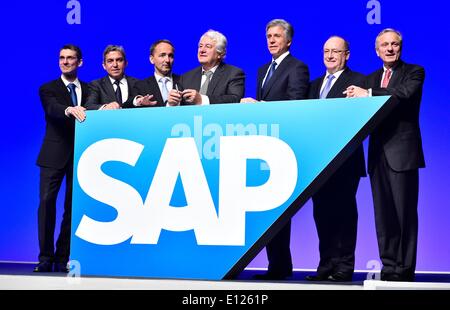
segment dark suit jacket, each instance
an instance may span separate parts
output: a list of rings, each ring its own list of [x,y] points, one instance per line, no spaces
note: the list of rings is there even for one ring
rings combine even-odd
[[[421,134],[419,126],[419,113],[425,74],[424,68],[420,66],[405,63],[401,60],[394,69],[393,74],[387,88],[380,87],[383,70],[382,68],[369,75],[367,81],[367,88],[372,88],[372,96],[391,95],[398,99],[398,104],[390,114],[375,130],[370,137],[369,148],[369,157],[368,162],[369,172],[373,171],[374,163],[378,161],[383,151],[388,163],[391,168],[396,171],[405,171],[413,169],[417,169],[425,166],[424,156],[422,146]]]
[[[89,85],[90,89],[90,93],[86,103],[86,108],[89,110],[95,110],[99,109],[102,105],[110,103],[116,101],[115,91],[111,82],[108,76],[92,81]],[[128,108],[132,106],[133,99],[136,95],[134,92],[134,86],[139,80],[133,77],[125,76],[128,84],[128,97],[127,101],[122,103],[122,108]]]
[[[266,64],[259,68],[257,80],[257,100],[271,101],[294,100],[306,99],[308,95],[309,79],[309,71],[307,66],[301,61],[289,54],[279,65],[263,90],[262,87],[262,83],[264,78],[271,63]]]
[[[328,93],[327,98],[343,98],[347,97],[342,93],[348,86],[353,85],[357,86],[364,87],[366,80],[365,76],[359,73],[351,71],[349,68],[346,68],[335,82],[333,86]],[[358,176],[366,176],[364,153],[362,144],[348,159],[342,166],[340,169],[344,170],[348,173]],[[311,99],[319,99],[320,95],[320,91],[325,75],[313,81],[311,84],[308,97]]]
[[[243,97],[245,92],[245,74],[241,69],[221,62],[212,77],[206,94],[209,98],[211,104],[224,103],[239,103]],[[201,86],[202,67],[200,66],[182,75],[179,81],[184,89],[194,89],[199,91]]]
[[[44,110],[46,122],[46,129],[44,139],[37,160],[37,166],[61,169],[73,158],[75,120],[73,117],[66,117],[65,112],[66,108],[72,105],[71,97],[67,88],[64,84],[61,78],[45,84],[40,88],[39,93],[42,105]],[[82,90],[82,96],[81,105],[84,106],[89,93],[89,88],[87,84],[80,81]]]
[[[154,75],[153,75],[148,78],[140,81],[135,84],[134,89],[135,95],[140,95],[144,96],[148,94],[153,95],[153,99],[157,101],[157,104],[150,107],[159,107],[166,106],[166,104],[163,100],[158,83]],[[174,88],[176,84],[180,88],[180,78],[178,75],[172,74]]]

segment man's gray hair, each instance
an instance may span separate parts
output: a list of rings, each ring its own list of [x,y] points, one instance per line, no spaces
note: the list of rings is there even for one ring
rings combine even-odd
[[[124,61],[127,61],[125,51],[123,47],[118,45],[108,45],[105,49],[103,53],[103,63],[104,61],[105,63],[107,54],[111,52],[116,51],[122,54]]]
[[[268,29],[272,27],[278,26],[283,27],[286,38],[288,41],[292,41],[292,39],[294,35],[294,31],[293,27],[290,23],[285,20],[281,19],[272,19],[266,26],[266,34],[268,30]]]
[[[200,40],[205,36],[213,40],[216,44],[216,50],[222,57],[224,59],[226,55],[227,49],[227,40],[225,36],[221,33],[217,31],[211,29],[202,35],[202,36]]]
[[[400,43],[400,47],[402,47],[402,39],[403,41],[402,35],[398,30],[391,28],[384,28],[377,36],[375,42],[375,47],[377,50],[378,46],[377,47],[379,37],[386,33],[391,32],[395,33],[399,37]]]

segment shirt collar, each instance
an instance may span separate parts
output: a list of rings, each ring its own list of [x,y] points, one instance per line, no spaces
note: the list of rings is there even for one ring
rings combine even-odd
[[[272,58],[272,63],[274,60],[277,64],[278,67],[280,64],[290,53],[291,52],[287,51],[286,52],[280,55],[276,60]]]
[[[122,78],[121,80],[120,78],[120,84],[125,84],[126,79],[125,74]],[[108,77],[112,84],[114,84],[116,80],[112,78],[112,77],[108,75]]]
[[[214,74],[217,69],[219,65],[218,63],[217,65],[208,70],[209,71],[210,71]],[[202,75],[206,70],[203,69],[203,66],[202,69]]]
[[[77,88],[81,88],[81,84],[78,78],[77,78],[72,82],[68,81],[63,74],[62,76],[61,74],[61,79],[66,87],[71,83],[75,84]]]
[[[156,81],[159,82],[161,78],[165,77],[166,79],[167,77],[168,81],[172,81],[172,76],[171,74],[167,76],[163,76],[159,74],[155,71],[154,74]]]
[[[333,75],[335,80],[337,80],[341,74],[342,74],[345,69],[345,68],[342,69],[334,73],[330,73],[327,71],[326,70],[325,79],[329,78],[327,77],[332,74]]]

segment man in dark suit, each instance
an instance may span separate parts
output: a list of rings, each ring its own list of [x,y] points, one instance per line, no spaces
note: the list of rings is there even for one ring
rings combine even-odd
[[[134,106],[147,107],[159,107],[173,105],[177,105],[169,103],[169,94],[172,89],[179,89],[180,85],[179,76],[172,73],[172,71],[174,60],[174,45],[168,40],[159,40],[154,42],[150,48],[150,55],[149,60],[154,66],[154,75],[137,83],[134,88],[137,95],[133,101]]]
[[[90,84],[90,94],[86,103],[87,110],[128,108],[133,106],[134,92],[134,87],[138,80],[132,77],[125,75],[125,68],[128,63],[126,57],[125,51],[122,46],[114,45],[108,45],[104,51],[103,56],[103,68],[107,71],[108,75],[100,79],[92,81]]]
[[[39,91],[41,102],[44,110],[46,122],[46,131],[42,146],[36,163],[40,168],[40,199],[38,212],[39,258],[39,264],[35,267],[34,272],[67,272],[67,264],[69,259],[70,247],[72,192],[74,133],[75,119],[81,122],[85,120],[85,110],[84,106],[88,93],[88,86],[77,78],[78,69],[82,64],[82,55],[79,47],[72,45],[66,45],[61,48],[59,55],[59,65],[62,73],[61,77],[42,86]],[[56,209],[56,201],[59,190],[64,177],[66,178],[66,187],[63,217],[55,252],[54,245],[54,240]]]
[[[418,206],[419,176],[418,169],[425,167],[419,123],[419,113],[425,74],[423,67],[405,63],[400,59],[402,48],[402,35],[395,29],[385,29],[376,37],[376,52],[383,62],[383,67],[367,77],[367,89],[351,86],[347,90],[347,96],[352,97],[390,95],[398,100],[396,107],[374,131],[371,135],[369,142],[369,152],[368,167],[371,183],[375,212],[375,219],[380,257],[383,264],[381,272],[381,280],[396,281],[414,281],[417,251],[418,223],[417,204]]]
[[[313,213],[319,240],[320,260],[316,275],[310,275],[305,278],[310,281],[351,281],[354,270],[357,229],[357,220],[358,216],[357,209],[356,195],[360,178],[366,175],[363,146],[361,145],[327,181],[313,197]],[[347,66],[347,62],[350,56],[349,43],[342,38],[337,36],[332,36],[325,42],[323,51],[326,70],[325,75],[315,80],[310,84],[309,99],[341,98],[345,97],[344,91],[351,85],[365,86],[365,76],[359,73],[351,71]]]
[[[243,98],[241,102],[272,101],[307,99],[308,94],[309,80],[309,71],[307,66],[301,61],[291,55],[289,51],[292,42],[293,34],[293,26],[284,20],[276,19],[269,22],[266,27],[266,35],[268,48],[272,58],[271,62],[262,66],[258,71],[257,88],[257,96],[256,100],[252,98]],[[266,246],[269,264],[267,273],[254,276],[258,279],[283,279],[292,275],[292,260],[290,250],[290,231],[291,223],[290,220]]]
[[[223,62],[226,56],[227,40],[223,34],[217,31],[209,30],[201,38],[198,47],[198,59],[200,66],[182,75],[179,81],[184,91],[171,91],[169,101],[175,103],[203,105],[222,103],[238,103],[244,95],[245,79],[245,74],[241,69]]]

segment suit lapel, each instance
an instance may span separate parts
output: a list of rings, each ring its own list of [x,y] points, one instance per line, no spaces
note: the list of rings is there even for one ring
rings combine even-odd
[[[323,82],[325,76],[322,76],[317,79],[313,81],[310,85],[309,94],[309,98],[312,99],[319,99],[320,95],[320,89]]]
[[[87,99],[89,95],[89,88],[88,84],[84,83],[85,82],[80,81],[82,92],[82,98],[81,105],[84,106],[84,105],[87,101]]]
[[[127,100],[133,96],[132,94],[133,94],[134,81],[133,79],[125,75],[124,77],[125,77],[127,81],[128,93],[128,98]]]
[[[259,74],[258,77],[257,93],[259,97],[257,98],[262,99],[263,94],[262,91],[262,83],[266,73],[271,63],[269,63],[263,66],[263,68],[257,73]]]
[[[163,106],[164,104],[163,100],[159,87],[158,83],[156,80],[155,76],[153,75],[148,79],[149,89],[151,90],[150,95],[151,93],[154,97],[154,100],[158,101],[157,106]]]
[[[392,77],[389,82],[388,85],[388,87],[396,87],[399,82],[400,82],[401,78],[403,75],[404,63],[401,61],[399,61],[398,65],[394,68]]]
[[[341,74],[332,87],[327,95],[327,98],[336,98],[343,97],[342,91],[343,92],[344,90],[344,85],[346,85],[350,75],[349,73],[349,69],[347,67]]]
[[[182,87],[180,85],[180,77],[178,75],[174,74],[172,74],[173,84],[173,89],[177,89],[178,86],[178,90],[182,91]]]
[[[61,78],[59,78],[56,82],[55,87],[59,94],[60,94],[62,101],[63,103],[64,101],[64,105],[68,106],[72,106],[72,101],[68,90]]]
[[[101,81],[106,92],[108,98],[108,102],[116,101],[116,97],[114,89],[112,84],[108,76],[105,77],[101,79],[103,80]]]
[[[382,77],[384,70],[382,67],[381,69],[380,69],[374,73],[372,82],[368,85],[371,87],[375,88],[379,88],[381,87],[381,83]]]
[[[195,89],[199,91],[201,87],[202,73],[202,66],[200,66],[196,71],[194,74],[194,78],[193,81],[194,85],[194,89]]]
[[[220,80],[221,80],[224,73],[224,65],[222,62],[218,67],[213,75],[209,85],[208,84],[207,95],[209,96],[213,94],[214,90],[218,84]]]
[[[262,98],[265,98],[274,84],[276,83],[289,68],[290,61],[292,56],[289,54],[278,66],[269,81],[265,84],[263,89],[262,90]]]

